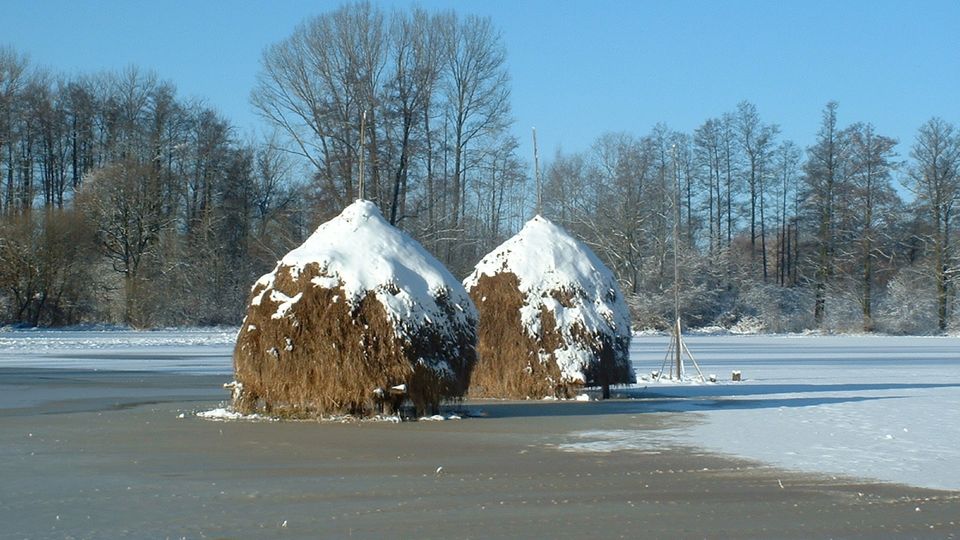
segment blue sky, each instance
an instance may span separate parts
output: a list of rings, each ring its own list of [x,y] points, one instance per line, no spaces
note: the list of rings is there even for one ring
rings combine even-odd
[[[828,100],[838,100],[841,124],[870,120],[881,133],[901,139],[900,152],[905,158],[917,127],[934,114],[960,124],[960,1],[921,1],[658,1],[420,1],[392,0],[378,3],[387,9],[414,5],[490,16],[503,34],[512,82],[515,132],[529,155],[530,126],[537,127],[542,156],[549,158],[557,147],[570,151],[585,150],[604,131],[626,131],[643,135],[658,121],[688,133],[708,118],[732,110],[741,99],[755,102],[764,120],[782,125],[782,136],[808,147],[817,131],[821,109]],[[154,71],[177,86],[181,96],[202,98],[249,133],[261,127],[248,102],[263,47],[287,37],[302,19],[341,6],[341,1],[264,1],[4,0],[0,6],[4,21],[0,42],[30,55],[32,62],[68,74],[120,68],[132,64]]]

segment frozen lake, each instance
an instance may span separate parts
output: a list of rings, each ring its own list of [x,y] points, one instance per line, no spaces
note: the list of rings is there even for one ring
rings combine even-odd
[[[732,370],[741,370],[745,381],[737,384],[675,385],[644,382],[622,393],[636,399],[637,413],[687,415],[691,421],[663,430],[632,429],[626,417],[623,429],[573,432],[560,447],[572,452],[659,451],[671,446],[685,446],[753,459],[788,469],[869,478],[924,487],[960,490],[960,338],[803,336],[692,336],[686,340],[706,374],[716,374],[721,381],[728,381]],[[127,371],[154,371],[203,375],[230,375],[234,329],[211,330],[115,331],[0,331],[0,367]],[[662,365],[667,344],[667,337],[635,337],[631,356],[639,375],[647,375]],[[5,387],[8,398],[28,403],[31,396],[17,396],[18,389]]]
[[[85,330],[77,331],[43,330],[24,330],[0,332],[0,367],[130,371],[151,371],[200,374],[232,374],[232,353],[237,329],[210,329],[175,329],[148,331]]]

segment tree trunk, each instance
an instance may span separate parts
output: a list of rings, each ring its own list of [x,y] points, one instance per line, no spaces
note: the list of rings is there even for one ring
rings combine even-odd
[[[395,226],[397,221],[400,193],[408,165],[408,160],[410,133],[412,126],[412,113],[406,112],[404,114],[402,133],[402,138],[399,162],[394,179],[390,209],[390,224]]]
[[[424,123],[426,150],[426,172],[427,194],[427,207],[429,234],[435,234],[437,229],[436,222],[435,200],[436,200],[433,171],[433,150],[430,125],[429,122],[430,117],[429,110],[429,103],[424,107]]]

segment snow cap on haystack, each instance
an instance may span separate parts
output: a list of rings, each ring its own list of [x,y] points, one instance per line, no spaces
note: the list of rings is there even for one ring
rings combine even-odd
[[[441,400],[463,396],[476,358],[476,310],[462,285],[442,265],[411,237],[388,224],[373,203],[359,199],[335,218],[321,225],[301,246],[286,254],[273,270],[255,282],[234,353],[236,380],[234,407],[240,411],[302,416],[342,413],[370,414],[383,403],[409,398],[420,413],[435,412]]]
[[[479,309],[479,359],[471,377],[470,395],[475,396],[517,398],[570,397],[584,386],[603,386],[634,382],[635,376],[629,362],[630,318],[622,293],[614,276],[589,248],[546,218],[536,216],[518,233],[484,257],[463,283]]]

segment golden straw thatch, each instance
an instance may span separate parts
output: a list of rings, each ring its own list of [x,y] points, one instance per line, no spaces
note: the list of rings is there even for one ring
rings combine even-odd
[[[252,290],[247,314],[239,333],[234,354],[236,381],[234,409],[246,413],[258,412],[289,416],[310,416],[342,413],[367,415],[383,409],[392,410],[408,398],[419,414],[436,413],[442,400],[463,396],[476,358],[476,310],[460,283],[413,239],[389,225],[371,202],[357,200],[338,217],[320,226],[303,245],[287,254],[270,273],[258,280]]]
[[[629,312],[615,278],[590,249],[547,219],[537,216],[526,224],[522,231],[484,257],[464,282],[479,311],[479,360],[471,378],[470,395],[477,397],[519,398],[572,397],[585,386],[600,386],[606,391],[611,385],[635,382],[635,376],[629,360],[630,325]]]

